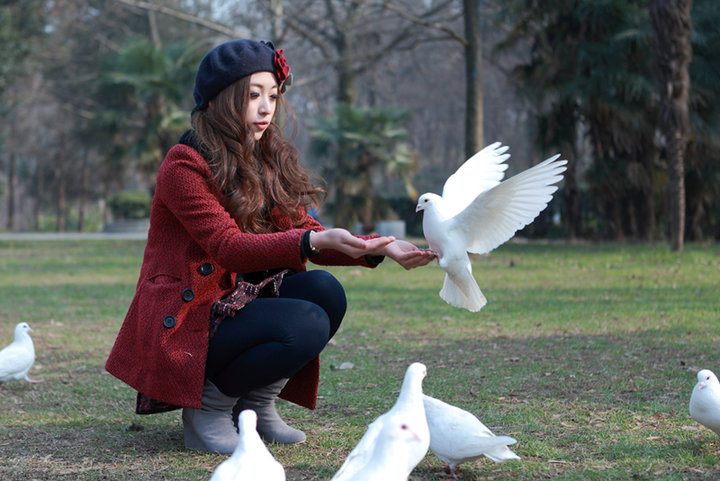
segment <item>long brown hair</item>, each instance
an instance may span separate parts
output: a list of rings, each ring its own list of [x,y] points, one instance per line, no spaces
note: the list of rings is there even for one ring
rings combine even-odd
[[[275,232],[284,229],[274,221],[273,210],[277,209],[292,220],[293,227],[298,227],[305,218],[301,208],[317,207],[326,191],[313,185],[307,172],[299,165],[297,149],[282,136],[281,128],[276,122],[280,108],[293,121],[292,112],[278,91],[278,108],[272,121],[260,140],[256,141],[245,123],[247,106],[250,94],[249,75],[235,82],[223,90],[209,104],[208,109],[194,112],[192,120],[196,140],[200,142],[214,176],[215,181],[229,201],[230,213],[243,231],[257,233]]]

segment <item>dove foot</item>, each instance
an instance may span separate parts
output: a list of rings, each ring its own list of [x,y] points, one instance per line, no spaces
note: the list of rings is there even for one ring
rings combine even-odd
[[[33,379],[29,379],[28,377],[27,381],[32,384],[39,383],[45,382],[44,381],[44,379],[35,380]]]
[[[447,463],[443,463],[443,466],[445,469],[446,478],[447,477],[454,479],[458,479],[458,477],[456,473],[454,468],[452,467]]]

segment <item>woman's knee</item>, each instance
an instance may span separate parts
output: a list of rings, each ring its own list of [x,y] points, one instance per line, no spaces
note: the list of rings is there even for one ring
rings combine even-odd
[[[281,293],[284,296],[293,297],[306,300],[321,306],[327,313],[333,323],[339,324],[346,311],[347,303],[345,292],[343,286],[333,275],[326,271],[320,270],[313,270],[291,277],[288,282],[282,285],[287,289]]]
[[[300,320],[292,336],[291,348],[296,351],[303,357],[314,358],[326,345],[330,338],[330,323],[327,314],[324,309],[315,304],[308,303],[296,314]]]

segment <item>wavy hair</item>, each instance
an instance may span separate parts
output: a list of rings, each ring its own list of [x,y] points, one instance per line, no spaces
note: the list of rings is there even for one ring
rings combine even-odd
[[[299,227],[305,219],[304,209],[318,205],[327,192],[313,184],[307,172],[299,165],[297,149],[288,141],[283,138],[281,128],[276,122],[280,108],[294,123],[294,115],[279,92],[278,107],[270,124],[259,141],[255,140],[251,131],[245,124],[247,106],[250,95],[250,77],[246,76],[221,91],[205,110],[196,111],[191,118],[195,137],[199,141],[217,184],[228,200],[230,213],[242,231],[257,233],[277,232],[288,228],[277,224],[273,212],[276,208],[291,219],[293,227]]]

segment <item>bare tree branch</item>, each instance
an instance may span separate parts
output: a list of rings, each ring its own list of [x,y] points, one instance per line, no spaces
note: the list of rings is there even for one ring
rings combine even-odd
[[[205,19],[174,9],[161,5],[154,4],[143,0],[115,0],[118,2],[134,7],[149,11],[158,12],[202,27],[230,38],[237,38],[240,36],[247,36],[248,32],[238,32],[231,28],[216,22]]]
[[[400,17],[412,23],[436,30],[444,33],[454,40],[464,45],[467,43],[464,37],[458,34],[448,27],[438,22],[431,22],[410,14],[401,8],[386,2],[381,5],[372,4],[378,6],[394,13]],[[350,3],[361,5],[368,5],[368,2],[361,0],[349,0]],[[439,7],[434,10],[437,10],[442,7]]]

